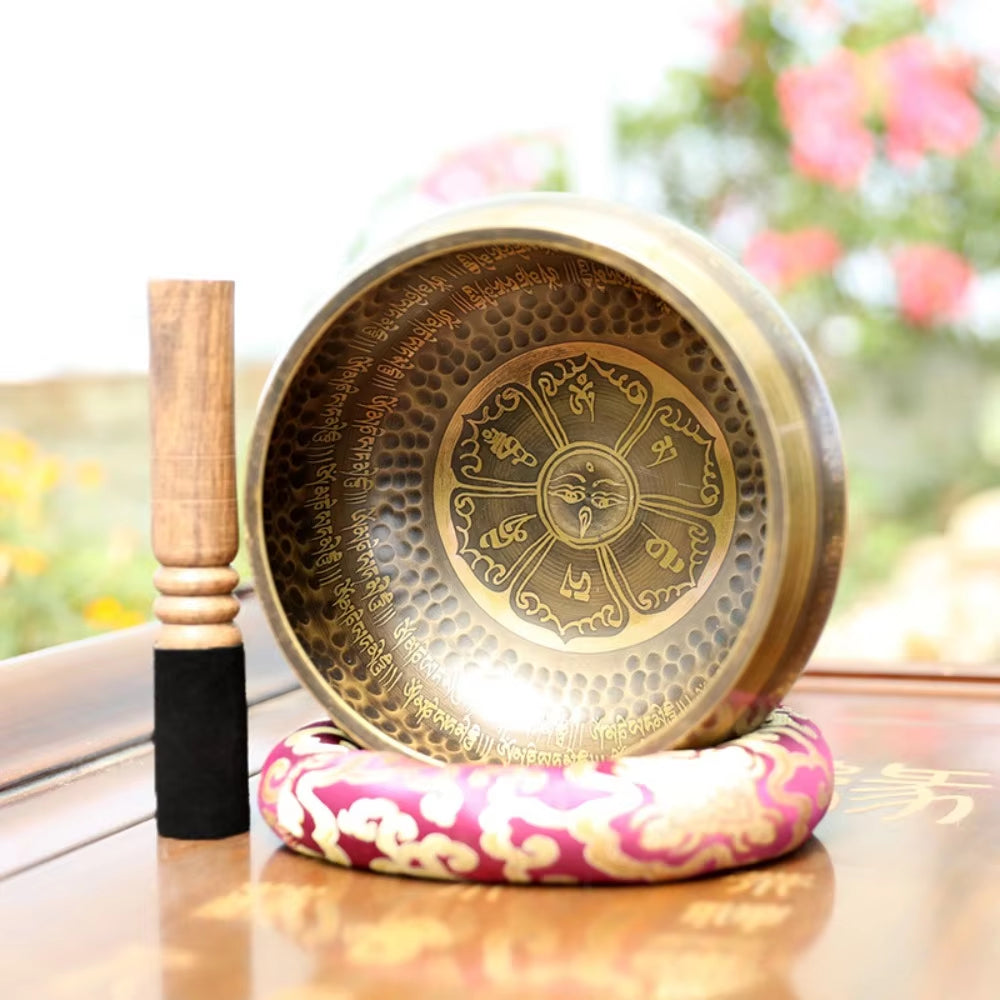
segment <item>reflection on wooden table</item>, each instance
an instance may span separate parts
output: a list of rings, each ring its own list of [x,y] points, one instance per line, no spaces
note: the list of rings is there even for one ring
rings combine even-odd
[[[669,894],[645,887],[581,890],[443,885],[332,870],[317,878],[316,864],[283,851],[273,855],[257,882],[208,902],[194,914],[202,920],[234,926],[254,920],[263,921],[310,956],[309,982],[279,994],[283,997],[307,996],[339,981],[365,984],[361,996],[404,996],[419,984],[433,984],[432,996],[548,996],[645,998],[741,995],[750,987],[769,997],[788,997],[787,966],[828,920],[833,898],[833,870],[824,847],[814,840],[781,870],[756,870],[678,887]],[[768,947],[770,931],[787,926],[780,948]]]
[[[5,997],[138,997],[293,1000],[420,997],[727,998],[992,998],[1000,968],[1000,847],[996,768],[1000,743],[1000,706],[993,688],[975,694],[942,684],[929,696],[917,685],[821,680],[802,682],[789,702],[819,721],[840,760],[837,803],[804,848],[782,862],[688,883],[615,888],[495,887],[435,883],[349,871],[287,852],[258,820],[249,835],[211,843],[157,842],[152,823],[144,823],[14,876],[0,890],[5,933],[0,946],[0,975]]]

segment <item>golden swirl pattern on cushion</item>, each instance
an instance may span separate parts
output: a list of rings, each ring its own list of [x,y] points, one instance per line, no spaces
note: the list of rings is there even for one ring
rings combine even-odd
[[[766,861],[793,851],[806,840],[829,806],[833,786],[831,754],[816,724],[781,706],[754,732],[712,748],[576,763],[569,766],[432,765],[397,753],[360,750],[331,722],[318,722],[296,731],[274,749],[263,766],[258,798],[263,817],[291,849],[345,866],[426,878],[488,882],[654,882],[680,879]]]

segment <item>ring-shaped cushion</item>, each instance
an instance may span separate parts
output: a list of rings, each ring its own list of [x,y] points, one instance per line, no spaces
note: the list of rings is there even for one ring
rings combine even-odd
[[[824,814],[832,795],[833,769],[830,752],[817,726],[804,716],[780,706],[756,731],[715,747],[575,763],[566,767],[471,764],[441,766],[396,753],[360,750],[328,720],[300,728],[271,751],[262,771],[258,799],[263,817],[285,843],[297,851],[346,866],[437,879],[519,883],[538,882],[606,883],[671,881],[760,862],[784,855],[802,845]]]

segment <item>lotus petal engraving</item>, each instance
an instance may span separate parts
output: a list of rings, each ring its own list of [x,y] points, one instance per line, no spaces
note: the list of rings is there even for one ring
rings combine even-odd
[[[581,344],[579,352],[542,360],[524,377],[498,383],[462,417],[463,423],[449,465],[452,482],[448,508],[458,545],[455,555],[469,567],[476,583],[496,595],[506,595],[510,611],[523,622],[551,631],[565,644],[576,638],[624,635],[636,619],[661,612],[697,585],[717,541],[715,521],[723,499],[723,478],[716,455],[717,437],[682,400],[657,394],[649,377],[625,363],[631,352],[605,345]]]

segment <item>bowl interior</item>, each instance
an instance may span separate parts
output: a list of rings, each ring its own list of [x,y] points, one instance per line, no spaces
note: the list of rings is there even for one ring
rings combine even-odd
[[[442,252],[371,281],[324,322],[281,390],[262,465],[260,503],[268,588],[292,662],[337,720],[359,740],[437,759],[550,763],[671,746],[730,688],[740,668],[730,656],[757,594],[767,543],[767,484],[755,420],[735,381],[707,340],[674,306],[622,271],[556,247],[489,242]]]

